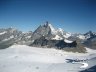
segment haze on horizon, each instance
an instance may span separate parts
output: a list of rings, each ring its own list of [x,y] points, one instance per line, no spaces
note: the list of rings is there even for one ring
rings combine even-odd
[[[96,32],[96,1],[94,0],[0,0],[0,28],[5,28],[12,27],[20,29],[18,30],[27,31],[34,31],[40,24],[44,24],[46,22],[44,21],[49,21],[53,26],[57,28],[61,28],[65,30],[66,31],[71,32],[75,33],[73,32],[78,32],[82,33],[89,32],[87,31],[91,30],[95,32]]]

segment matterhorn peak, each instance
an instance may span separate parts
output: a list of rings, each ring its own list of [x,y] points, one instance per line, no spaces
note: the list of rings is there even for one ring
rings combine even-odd
[[[63,36],[63,32],[64,30],[60,28],[56,29],[55,30],[54,26],[47,21],[46,21],[44,25],[42,26],[47,27],[49,27],[51,31],[52,34],[55,35],[59,33],[61,33]]]
[[[50,27],[50,30],[52,28],[53,29],[52,23],[51,25],[48,21],[46,21],[43,26],[46,27]]]
[[[44,23],[47,25],[50,23],[47,21]]]
[[[49,22],[47,20],[44,24],[45,27],[48,27],[49,26]]]
[[[45,27],[49,27],[53,33],[54,32],[56,31],[54,27],[53,28],[52,24],[50,24],[47,20],[43,26]]]

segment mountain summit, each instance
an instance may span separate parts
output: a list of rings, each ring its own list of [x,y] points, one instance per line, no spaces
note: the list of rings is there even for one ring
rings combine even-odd
[[[51,34],[51,30],[48,22],[47,21],[44,25],[40,25],[33,33],[33,36],[32,37],[34,40],[39,38],[43,36],[46,36]]]
[[[51,25],[53,24],[50,24],[47,20],[44,25],[40,25],[33,33],[33,39],[36,39],[41,37],[44,36],[49,39],[54,39],[59,40],[70,37],[71,35],[71,33],[65,32],[63,29],[59,28],[55,28]]]

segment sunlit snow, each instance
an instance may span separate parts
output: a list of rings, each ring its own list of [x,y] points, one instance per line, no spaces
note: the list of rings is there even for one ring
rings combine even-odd
[[[77,72],[84,69],[80,68],[82,64],[83,63],[68,63],[67,64],[66,59],[89,59],[95,56],[96,56],[95,52],[96,54],[96,51],[94,50],[93,50],[86,48],[88,50],[87,53],[78,53],[68,52],[60,50],[53,49],[43,48],[30,47],[25,45],[14,45],[6,49],[0,50],[0,72]],[[90,65],[87,67],[90,67],[96,65],[95,60],[93,60],[93,62],[88,61],[87,63]]]
[[[0,35],[2,35],[8,32],[5,31],[3,32],[1,32]]]

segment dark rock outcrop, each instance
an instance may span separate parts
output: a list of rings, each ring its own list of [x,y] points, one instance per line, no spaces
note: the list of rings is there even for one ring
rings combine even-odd
[[[62,49],[66,47],[72,48],[70,47],[76,47],[77,45],[76,41],[71,42],[73,43],[67,43],[63,41],[65,40],[48,40],[43,36],[40,38],[35,40],[30,46],[35,46],[44,47],[55,48]]]
[[[89,48],[96,49],[96,37],[92,37],[94,38],[91,38],[85,41],[84,44],[85,46]]]

